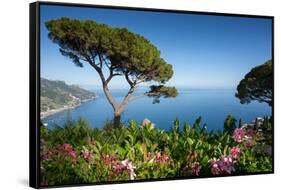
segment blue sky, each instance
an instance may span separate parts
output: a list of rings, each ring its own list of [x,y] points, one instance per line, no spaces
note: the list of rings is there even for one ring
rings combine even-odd
[[[89,88],[97,88],[101,86],[99,78],[95,71],[87,64],[82,68],[76,67],[70,60],[59,53],[59,47],[48,39],[48,32],[44,24],[48,20],[62,17],[66,17],[84,20],[94,20],[115,27],[126,27],[132,32],[138,33],[150,40],[161,52],[161,56],[169,63],[173,65],[174,71],[174,75],[167,85],[174,85],[178,87],[197,88],[235,88],[239,82],[249,70],[255,66],[263,63],[271,58],[272,45],[271,38],[271,20],[260,18],[233,17],[170,13],[117,10],[110,9],[60,6],[41,5],[41,76],[49,79],[65,81],[70,84],[77,84]],[[111,88],[123,88],[128,86],[124,79],[119,77],[111,82]]]

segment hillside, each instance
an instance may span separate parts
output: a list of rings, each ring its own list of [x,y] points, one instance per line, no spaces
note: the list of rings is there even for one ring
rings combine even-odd
[[[41,78],[41,116],[45,116],[53,113],[67,109],[72,108],[80,104],[81,102],[96,98],[96,93],[86,90],[74,85],[69,85],[62,81],[56,81],[50,80],[43,78]]]

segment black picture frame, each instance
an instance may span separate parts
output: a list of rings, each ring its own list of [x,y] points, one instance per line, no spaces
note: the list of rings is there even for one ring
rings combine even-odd
[[[268,172],[258,172],[227,176],[217,176],[220,177],[228,177],[248,175],[269,174],[274,174],[274,101],[274,17],[272,16],[237,14],[228,13],[208,12],[181,10],[160,9],[152,8],[130,7],[120,6],[98,5],[70,3],[40,1],[40,2],[29,3],[29,45],[30,43],[29,52],[30,65],[29,76],[29,185],[34,188],[43,188],[40,185],[40,129],[39,131],[40,123],[40,5],[47,5],[61,6],[76,7],[101,8],[110,9],[127,10],[172,13],[183,13],[199,15],[224,16],[254,18],[259,18],[270,19],[272,23],[272,52],[273,74],[273,98],[272,113],[273,123],[272,136],[273,140],[272,165],[272,171]],[[99,182],[87,184],[77,184],[57,186],[49,186],[46,188],[58,187],[81,186],[89,185],[114,184],[144,182],[174,180],[178,180],[208,178],[212,178],[215,176],[203,176],[205,177],[172,178],[128,181],[119,181]]]

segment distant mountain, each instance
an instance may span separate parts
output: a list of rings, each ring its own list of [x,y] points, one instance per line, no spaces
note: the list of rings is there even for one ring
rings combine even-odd
[[[67,84],[63,81],[58,81],[50,80],[43,78],[41,78],[41,115],[47,115],[60,111],[74,107],[80,104],[81,102],[96,98],[96,94],[93,92],[86,90],[75,85],[69,85]]]

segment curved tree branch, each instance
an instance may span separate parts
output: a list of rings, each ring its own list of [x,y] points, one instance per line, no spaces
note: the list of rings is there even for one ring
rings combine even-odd
[[[125,77],[126,80],[130,86],[131,87],[135,84],[130,80],[128,72],[126,72],[124,73]]]
[[[121,113],[129,102],[130,99],[135,89],[135,86],[132,86],[129,90],[119,106],[118,107],[116,111],[119,113]]]

